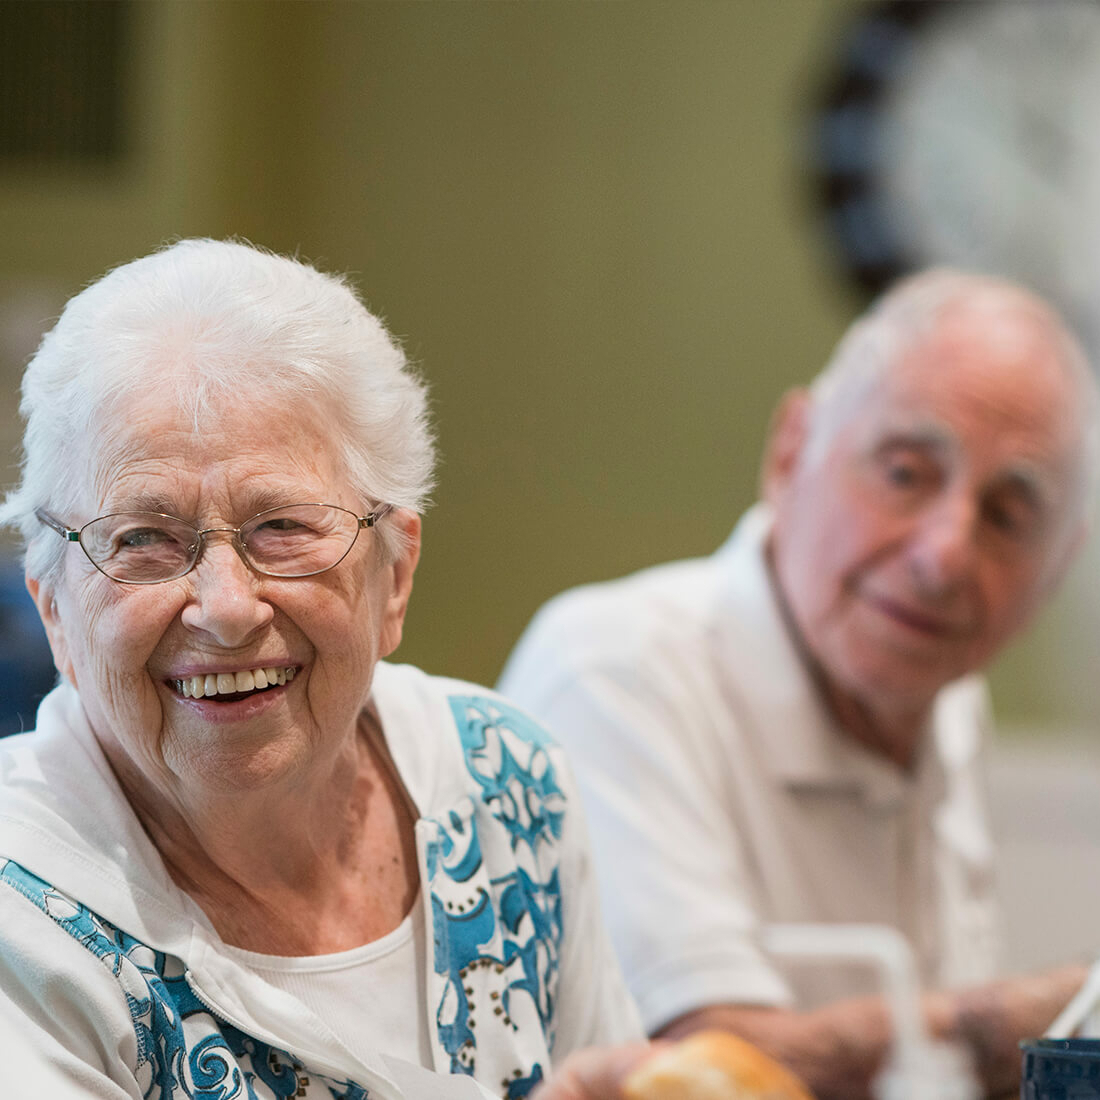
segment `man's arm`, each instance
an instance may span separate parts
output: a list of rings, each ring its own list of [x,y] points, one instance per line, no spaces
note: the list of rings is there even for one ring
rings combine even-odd
[[[621,1086],[630,1074],[653,1050],[654,1044],[635,1043],[616,1047],[594,1047],[571,1053],[548,1080],[536,1088],[531,1100],[621,1100]]]
[[[892,1040],[892,1024],[887,1004],[880,996],[846,999],[814,1011],[800,1012],[786,1009],[731,1005],[708,1006],[681,1016],[663,1029],[661,1036],[675,1039],[705,1028],[727,1029],[755,1044],[800,1076],[819,1100],[870,1100],[870,1085],[888,1053]],[[970,1052],[987,1097],[1001,1097],[1018,1090],[1021,1059],[1017,1044],[1021,1038],[1040,1036],[1085,979],[1086,966],[1068,966],[1053,971],[1005,980],[963,991],[926,993],[922,999],[926,1027],[933,1037],[962,1043]]]

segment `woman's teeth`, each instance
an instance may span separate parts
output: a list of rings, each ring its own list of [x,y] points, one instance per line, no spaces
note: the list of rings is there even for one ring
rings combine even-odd
[[[228,673],[210,674],[174,680],[177,691],[187,698],[198,698],[230,694],[244,693],[286,683],[293,679],[296,671],[294,667],[279,668],[267,667]]]

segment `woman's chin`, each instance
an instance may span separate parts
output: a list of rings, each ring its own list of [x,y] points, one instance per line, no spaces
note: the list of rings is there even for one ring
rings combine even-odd
[[[182,736],[178,730],[165,741],[165,758],[171,770],[189,786],[199,785],[207,791],[239,793],[258,791],[278,785],[301,775],[308,762],[310,740],[296,729],[236,730],[231,734],[224,725],[208,729],[206,736],[195,736],[192,730]]]

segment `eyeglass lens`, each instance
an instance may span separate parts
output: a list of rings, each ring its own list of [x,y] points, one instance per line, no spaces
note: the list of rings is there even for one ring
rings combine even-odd
[[[358,535],[358,516],[335,506],[307,504],[274,509],[251,518],[240,528],[237,542],[249,563],[259,572],[282,577],[304,576],[331,568],[347,554]],[[111,578],[140,583],[172,579],[186,573],[195,563],[205,539],[221,529],[203,532],[184,521],[154,513],[117,513],[94,520],[80,531],[80,542],[91,561]]]

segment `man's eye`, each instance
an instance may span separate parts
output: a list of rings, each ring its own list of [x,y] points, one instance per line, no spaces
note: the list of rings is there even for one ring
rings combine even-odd
[[[890,485],[899,488],[914,488],[921,482],[921,472],[915,463],[895,459],[887,461],[884,466],[884,476]]]
[[[984,514],[986,521],[999,533],[1016,538],[1025,536],[1031,531],[1038,521],[1033,509],[1017,501],[1007,501],[992,500],[985,503]]]

